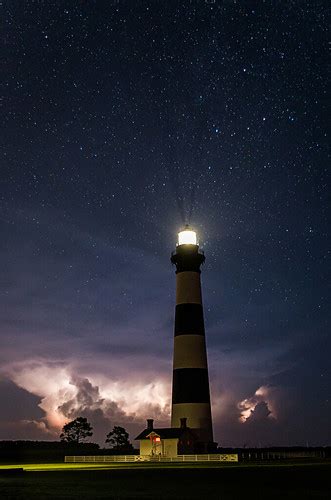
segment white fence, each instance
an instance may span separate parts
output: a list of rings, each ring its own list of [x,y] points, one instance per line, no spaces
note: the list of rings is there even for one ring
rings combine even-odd
[[[200,455],[180,455],[172,457],[157,455],[153,456],[149,455],[110,455],[102,456],[104,455],[96,456],[65,456],[65,463],[77,463],[81,462],[86,463],[103,463],[126,462],[131,462],[129,463],[138,462],[212,462],[238,462],[238,454],[202,454]]]
[[[312,458],[325,458],[325,450],[289,450],[263,451],[259,450],[255,451],[250,451],[242,451],[240,454],[241,461],[253,461],[268,460],[266,461],[275,460],[297,459]]]

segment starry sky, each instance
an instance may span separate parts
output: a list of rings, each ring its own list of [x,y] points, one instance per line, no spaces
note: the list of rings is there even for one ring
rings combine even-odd
[[[187,221],[197,230],[206,258],[202,278],[215,440],[222,446],[315,445],[330,444],[330,340],[328,336],[327,154],[326,83],[326,1],[145,0],[35,1],[3,0],[0,9],[2,55],[0,241],[1,280],[0,439],[57,439],[63,424],[79,415],[87,416],[95,429],[93,439],[101,444],[114,424],[128,428],[131,438],[145,426],[145,418],[154,417],[158,426],[169,426],[175,293],[175,275],[169,259],[179,231]]]

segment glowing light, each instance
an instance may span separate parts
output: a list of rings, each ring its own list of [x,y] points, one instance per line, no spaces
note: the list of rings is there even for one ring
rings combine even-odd
[[[178,233],[178,245],[189,244],[193,245],[197,245],[197,237],[196,232],[188,229],[186,229]]]

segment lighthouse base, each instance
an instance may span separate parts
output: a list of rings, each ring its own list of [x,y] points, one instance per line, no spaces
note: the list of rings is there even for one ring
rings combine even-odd
[[[212,443],[213,441],[212,425],[211,416],[210,403],[182,403],[180,404],[173,404],[172,408],[171,427],[176,428],[180,427],[182,419],[185,417],[186,425],[194,431],[199,442],[206,443]]]

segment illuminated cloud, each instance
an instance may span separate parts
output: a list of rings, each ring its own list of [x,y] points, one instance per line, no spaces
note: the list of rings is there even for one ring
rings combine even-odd
[[[8,369],[9,375],[16,385],[32,394],[38,395],[40,399],[39,408],[45,412],[45,416],[33,422],[42,434],[49,433],[56,437],[65,423],[79,416],[86,416],[95,428],[94,439],[100,442],[104,440],[105,433],[114,425],[125,425],[133,433],[137,432],[144,424],[146,417],[156,418],[161,425],[167,425],[170,417],[170,386],[161,377],[148,383],[138,378],[136,382],[129,379],[113,380],[108,380],[103,376],[96,375],[91,378],[84,378],[75,374],[72,367],[39,361],[17,363]]]
[[[247,422],[260,421],[264,420],[268,418],[276,419],[277,418],[274,398],[275,388],[267,386],[262,386],[257,389],[252,397],[247,398],[243,400],[238,403],[238,408],[240,411],[240,415],[239,420],[243,423]]]

